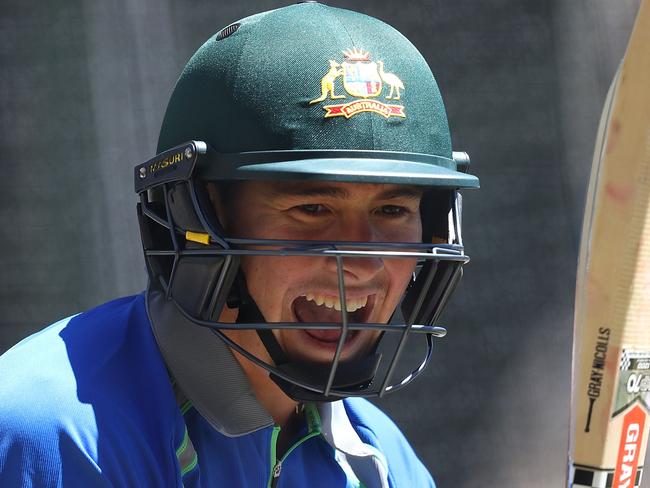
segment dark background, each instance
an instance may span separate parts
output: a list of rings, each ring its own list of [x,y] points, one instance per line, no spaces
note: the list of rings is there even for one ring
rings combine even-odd
[[[574,282],[583,205],[595,133],[605,93],[625,47],[639,0],[520,0],[340,1],[328,4],[362,11],[393,24],[423,52],[436,76],[446,102],[455,150],[467,150],[472,157],[472,172],[481,178],[482,190],[465,193],[464,239],[472,261],[443,321],[450,328],[425,376],[405,391],[380,402],[403,429],[441,487],[563,487],[568,427]],[[121,295],[136,293],[145,286],[131,169],[154,154],[160,122],[174,82],[188,58],[203,41],[220,28],[246,15],[288,4],[277,1],[228,2],[152,0],[70,0],[50,2],[3,0],[0,10],[0,213],[3,231],[0,246],[0,352],[50,322]]]

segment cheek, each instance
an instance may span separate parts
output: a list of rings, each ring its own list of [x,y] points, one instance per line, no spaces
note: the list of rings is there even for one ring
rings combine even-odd
[[[403,291],[411,279],[414,271],[415,271],[417,263],[417,258],[405,258],[403,259],[394,259],[386,261],[386,268],[391,278],[392,285],[402,291]]]
[[[397,224],[390,221],[377,226],[380,235],[378,240],[385,242],[422,242],[422,227],[420,215],[418,213],[413,215],[405,221],[401,221]]]
[[[384,304],[383,317],[386,321],[391,316],[399,303],[406,289],[410,282],[417,263],[417,259],[398,259],[386,260],[385,264],[385,268],[390,278],[390,287]]]
[[[249,292],[267,321],[272,321],[277,320],[275,317],[281,291],[278,285],[282,283],[283,275],[283,269],[279,259],[274,257],[245,256],[242,259],[241,265]]]
[[[304,258],[273,256],[246,256],[242,258],[241,266],[245,276],[248,290],[268,322],[273,322],[289,320],[288,313],[288,308],[291,304],[290,296],[293,291],[315,273],[309,270],[314,268],[313,259]]]

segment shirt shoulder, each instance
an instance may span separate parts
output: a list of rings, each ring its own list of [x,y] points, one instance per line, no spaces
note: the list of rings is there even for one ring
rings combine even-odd
[[[404,435],[394,422],[382,411],[376,406],[364,398],[346,398],[344,403],[349,420],[361,439],[366,443],[375,446],[384,456],[388,465],[389,479],[391,486],[399,487],[404,486],[435,487],[435,483],[427,469],[418,457]]]
[[[0,357],[0,432],[0,486],[102,486],[112,484],[118,486],[169,486],[168,479],[176,479],[176,464],[156,461],[174,455],[172,439],[177,408],[163,362],[151,333],[142,295],[113,301],[86,312],[62,320],[23,340]]]

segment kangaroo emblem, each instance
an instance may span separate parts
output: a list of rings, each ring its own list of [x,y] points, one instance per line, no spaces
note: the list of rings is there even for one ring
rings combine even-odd
[[[321,96],[309,102],[311,104],[320,102],[326,99],[329,93],[330,99],[341,99],[346,97],[343,95],[334,95],[334,82],[338,77],[343,75],[343,71],[340,64],[333,60],[329,60],[330,68],[321,81]]]
[[[343,117],[347,119],[363,113],[374,113],[382,116],[387,119],[393,117],[406,118],[405,107],[400,102],[388,104],[388,100],[400,101],[401,91],[405,90],[404,83],[396,74],[384,71],[384,61],[373,61],[370,52],[354,47],[342,51],[344,59],[341,63],[331,59],[329,61],[329,70],[321,79],[321,95],[308,103],[310,105],[325,101],[321,108],[325,111],[323,118]],[[390,87],[388,94],[382,97],[383,86]],[[345,99],[352,97],[339,103],[333,102],[334,99]],[[340,90],[338,96],[334,90]]]
[[[390,91],[386,98],[389,99],[400,100],[400,89],[404,89],[404,86],[402,82],[395,74],[388,72],[384,71],[384,61],[378,61],[377,63],[379,67],[379,73],[382,80],[384,82],[390,86]],[[397,92],[396,96],[393,96],[395,90]]]

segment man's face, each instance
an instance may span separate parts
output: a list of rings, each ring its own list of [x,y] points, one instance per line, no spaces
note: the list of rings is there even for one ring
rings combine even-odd
[[[422,192],[415,187],[392,185],[324,182],[245,182],[239,184],[229,208],[226,226],[230,235],[241,238],[334,241],[379,242],[421,242],[421,224],[419,206]],[[250,293],[267,322],[341,322],[341,318],[336,257],[260,256],[242,257],[242,267]],[[378,257],[352,257],[342,259],[349,322],[386,323],[394,312],[413,273],[416,263],[415,259],[393,259]],[[275,329],[276,338],[288,357],[295,361],[330,362],[340,337],[339,330]],[[343,360],[367,353],[378,339],[379,331],[350,331],[341,357]],[[256,334],[251,330],[234,333],[243,342],[250,343]]]

